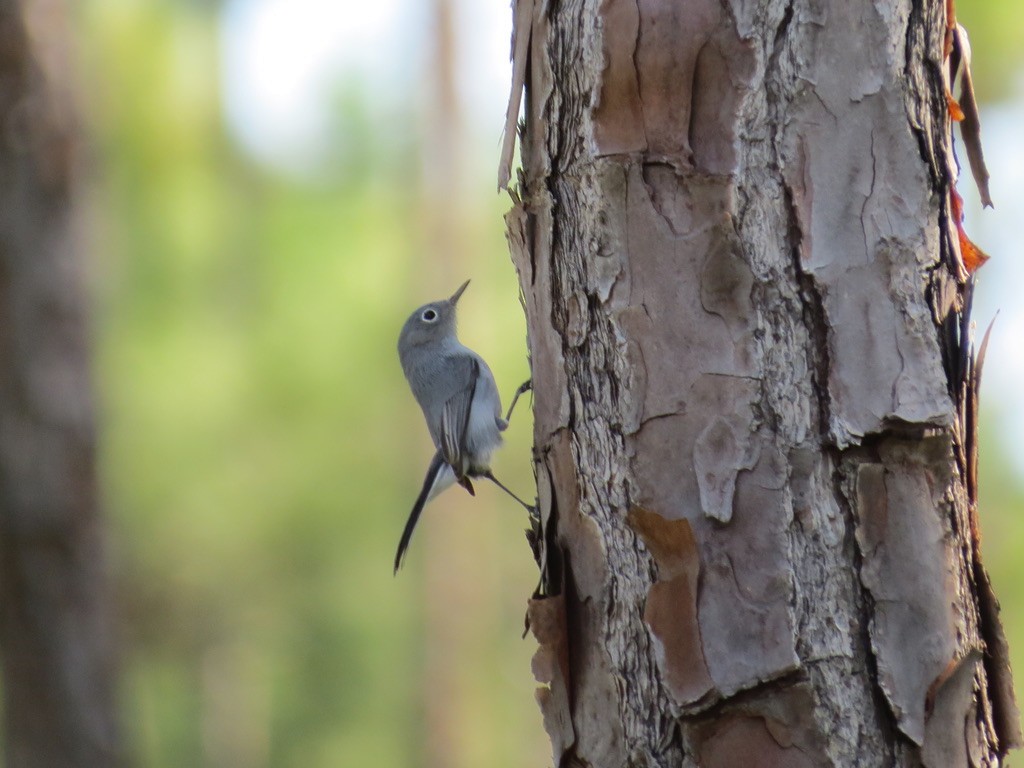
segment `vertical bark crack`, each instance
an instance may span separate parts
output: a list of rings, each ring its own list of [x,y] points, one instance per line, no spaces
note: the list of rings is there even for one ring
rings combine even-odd
[[[802,233],[791,187],[781,179],[787,216],[787,246],[796,283],[796,292],[803,307],[803,319],[813,346],[807,351],[813,364],[814,391],[819,394],[818,407],[818,439],[824,444],[831,444],[831,399],[829,386],[830,366],[828,323],[821,295],[813,276],[803,269],[801,261],[801,243]]]
[[[864,239],[865,259],[865,263],[869,263],[872,259],[866,222],[865,217],[868,206],[874,193],[877,173],[877,159],[875,153],[875,141],[874,130],[872,129],[869,136],[870,142],[870,153],[872,162],[871,171],[871,180],[868,194],[866,195],[862,204],[859,218]],[[898,376],[893,383],[894,392],[898,380]],[[893,402],[895,403],[896,399],[894,393]]]

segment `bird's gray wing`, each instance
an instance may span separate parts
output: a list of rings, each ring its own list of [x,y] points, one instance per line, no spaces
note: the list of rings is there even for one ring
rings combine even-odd
[[[455,470],[457,476],[463,475],[467,468],[463,466],[464,453],[466,444],[465,437],[476,388],[480,373],[479,363],[475,357],[467,355],[451,359],[449,369],[453,381],[458,383],[453,392],[444,403],[441,413],[439,436],[439,448],[445,461]]]

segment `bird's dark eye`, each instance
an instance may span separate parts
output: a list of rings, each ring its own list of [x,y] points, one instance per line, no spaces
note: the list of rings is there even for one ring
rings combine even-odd
[[[437,312],[432,309],[427,309],[422,313],[421,317],[424,321],[429,322],[434,322],[437,318]]]

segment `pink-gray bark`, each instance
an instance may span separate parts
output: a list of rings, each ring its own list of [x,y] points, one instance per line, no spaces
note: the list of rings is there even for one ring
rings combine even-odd
[[[511,130],[523,91],[522,169],[508,221],[510,245],[525,297],[535,394],[535,450],[542,522],[534,541],[545,579],[530,613],[540,645],[535,670],[546,686],[538,693],[557,765],[747,766],[992,765],[1021,739],[1002,631],[977,549],[975,458],[977,375],[967,332],[971,283],[962,267],[948,201],[953,169],[943,77],[944,2],[595,0],[516,0]],[[498,179],[511,176],[509,144]]]
[[[67,40],[42,39],[49,31],[34,24],[32,37],[27,32],[21,3],[0,0],[0,509],[0,652],[3,664],[4,764],[9,768],[101,768],[118,764],[114,709],[113,648],[102,530],[97,508],[95,445],[82,279],[84,251],[75,231],[75,139],[67,96],[40,63],[44,53],[67,58]],[[41,23],[61,17],[47,12],[34,20]]]

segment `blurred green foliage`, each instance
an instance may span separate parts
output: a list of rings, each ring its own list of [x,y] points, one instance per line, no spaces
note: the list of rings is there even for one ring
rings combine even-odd
[[[972,50],[972,74],[978,98],[983,102],[988,102],[1007,99],[1024,92],[1024,4],[1013,0],[956,0],[955,10],[958,22],[967,30]]]
[[[506,395],[526,376],[525,333],[503,235],[503,199],[478,194],[461,211],[460,236],[471,259],[444,268],[449,284],[427,274],[424,213],[416,191],[416,140],[411,128],[383,139],[365,111],[368,88],[357,82],[338,88],[338,150],[317,183],[302,183],[254,166],[228,139],[221,121],[217,18],[206,3],[87,1],[76,10],[82,45],[84,104],[94,142],[93,177],[88,193],[96,282],[103,483],[124,622],[123,695],[131,751],[141,768],[193,766],[420,766],[439,716],[459,726],[449,765],[512,766],[550,762],[528,668],[533,643],[519,640],[524,605],[536,579],[517,510],[483,489],[472,504],[456,498],[430,508],[405,571],[391,578],[391,555],[430,449],[393,353],[397,331],[409,310],[472,276],[475,284],[464,300],[463,337],[487,356]],[[986,546],[1019,669],[1024,671],[1024,572],[1016,550],[1024,524],[1007,511],[1020,508],[1023,494],[995,455],[983,461]],[[1008,76],[985,68],[1014,60],[997,54],[1011,28],[992,9],[1019,16],[1017,5],[960,1],[961,17],[971,25],[983,95]],[[522,408],[499,465],[512,486],[530,488],[528,409]],[[459,646],[445,624],[448,599],[473,615],[451,618],[471,640]],[[495,157],[487,156],[474,174],[474,189],[491,190]],[[437,576],[424,562],[449,548],[456,573]]]

